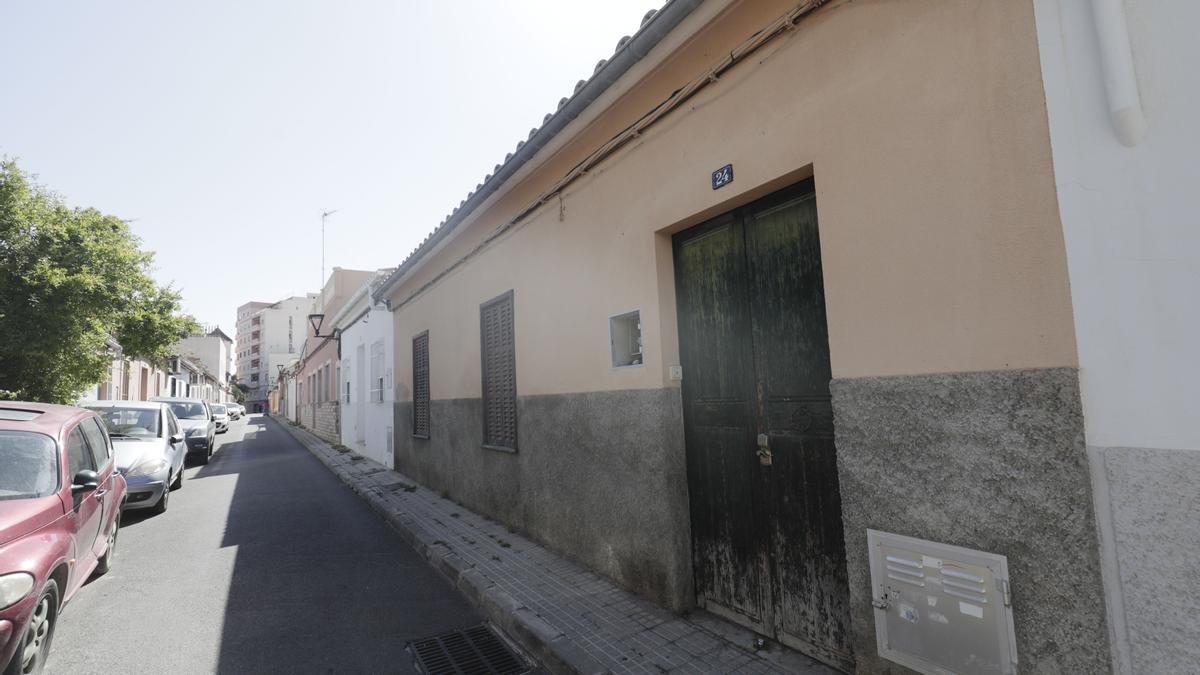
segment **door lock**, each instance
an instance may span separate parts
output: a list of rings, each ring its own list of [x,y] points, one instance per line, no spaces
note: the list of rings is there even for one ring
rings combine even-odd
[[[756,452],[761,466],[771,466],[773,462],[773,456],[769,446],[769,435],[765,433],[760,433],[757,437],[757,448]]]

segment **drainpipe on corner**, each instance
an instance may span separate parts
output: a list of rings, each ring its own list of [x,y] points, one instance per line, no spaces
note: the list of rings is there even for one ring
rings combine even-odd
[[[1118,140],[1127,147],[1134,147],[1143,139],[1147,126],[1138,89],[1123,0],[1092,0],[1093,13],[1096,26],[1102,72],[1109,106],[1110,119]]]

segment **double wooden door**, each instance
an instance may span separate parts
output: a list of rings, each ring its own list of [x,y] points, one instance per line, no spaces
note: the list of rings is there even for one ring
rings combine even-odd
[[[684,373],[683,398],[693,543],[693,561],[698,604],[833,665],[852,669],[846,567],[829,385],[831,374],[815,196],[811,179],[673,236],[681,359]]]

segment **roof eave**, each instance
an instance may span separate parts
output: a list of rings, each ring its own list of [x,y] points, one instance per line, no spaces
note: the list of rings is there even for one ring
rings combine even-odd
[[[523,167],[630,69],[645,56],[684,19],[701,4],[704,0],[668,0],[593,76],[518,149],[480,189],[470,195],[458,209],[414,250],[371,295],[376,301],[380,301],[397,286],[407,273]]]

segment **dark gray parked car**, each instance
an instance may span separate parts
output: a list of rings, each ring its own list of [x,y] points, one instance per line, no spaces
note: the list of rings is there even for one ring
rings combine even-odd
[[[206,464],[211,457],[215,446],[216,426],[211,409],[206,401],[200,399],[159,397],[151,401],[167,403],[171,408],[184,432],[189,456],[198,457],[201,463]]]

